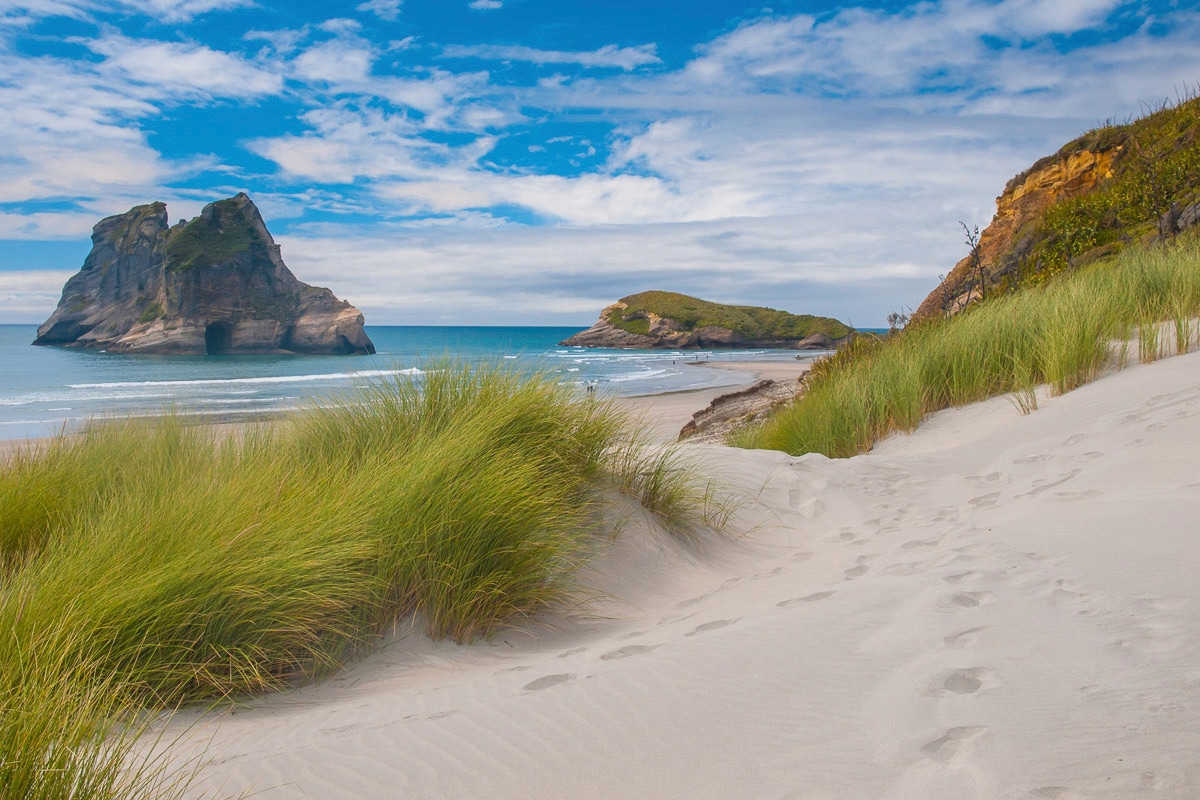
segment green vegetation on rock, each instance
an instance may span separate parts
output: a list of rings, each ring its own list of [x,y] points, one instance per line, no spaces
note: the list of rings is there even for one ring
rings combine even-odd
[[[622,298],[621,302],[627,306],[624,310],[616,308],[609,312],[608,320],[613,326],[631,333],[648,334],[649,323],[644,315],[651,314],[676,321],[686,332],[709,326],[716,326],[730,330],[749,340],[772,340],[801,339],[814,334],[823,334],[832,339],[840,339],[852,332],[849,327],[834,319],[809,315],[797,315],[769,308],[719,304],[672,292],[649,291]]]
[[[114,231],[111,237],[115,247],[119,250],[126,251],[131,250],[136,239],[139,235],[143,224],[148,218],[164,214],[166,210],[166,204],[160,201],[134,207],[131,212],[121,216],[118,228]]]
[[[171,271],[184,272],[224,262],[240,254],[264,246],[260,236],[247,221],[235,197],[213,203],[205,210],[211,210],[210,214],[202,215],[179,227],[171,229],[165,250],[166,268]]]
[[[164,312],[161,302],[155,300],[148,305],[143,311],[138,320],[140,324],[150,322],[163,316]]]
[[[993,275],[1006,273],[1008,286],[1048,281],[1071,267],[1081,266],[1120,251],[1130,244],[1175,235],[1177,221],[1171,218],[1172,209],[1180,210],[1200,201],[1200,97],[1165,107],[1128,124],[1103,126],[1064,146],[1056,158],[1086,149],[1094,152],[1119,149],[1112,176],[1087,193],[1056,203],[1014,237],[1012,249],[988,267]]]

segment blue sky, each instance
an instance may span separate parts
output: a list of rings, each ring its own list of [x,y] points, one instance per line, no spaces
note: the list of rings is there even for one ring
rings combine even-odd
[[[55,308],[63,281],[83,263],[94,222],[143,202],[166,200],[172,220],[194,217],[205,203],[245,190],[256,201],[297,277],[332,289],[364,310],[369,324],[591,324],[602,306],[623,295],[653,288],[838,317],[861,327],[882,326],[888,312],[916,305],[964,252],[958,221],[986,226],[1004,182],[1038,158],[1105,120],[1123,120],[1200,83],[1200,0],[930,0],[921,3],[721,2],[490,0],[369,0],[346,3],[268,0],[0,0],[0,322],[40,322]]]

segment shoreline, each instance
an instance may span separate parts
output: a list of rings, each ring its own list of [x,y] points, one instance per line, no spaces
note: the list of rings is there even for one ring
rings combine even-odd
[[[743,382],[708,388],[669,391],[655,394],[611,397],[615,403],[643,420],[656,438],[675,440],[681,428],[692,419],[692,415],[701,411],[714,399],[722,395],[743,390],[763,378],[777,380],[796,377],[811,365],[811,360],[772,361],[705,361],[691,362],[687,365],[727,371],[747,376]],[[234,428],[281,419],[285,415],[268,413],[257,416],[252,420],[238,420],[232,415],[202,421],[198,423],[215,429]],[[39,448],[55,436],[0,439],[0,459],[8,458],[23,448]]]

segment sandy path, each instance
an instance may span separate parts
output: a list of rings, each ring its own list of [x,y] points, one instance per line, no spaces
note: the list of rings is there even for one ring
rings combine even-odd
[[[1196,521],[1200,516],[1200,481],[1194,473],[1200,438],[1200,353],[1127,369],[1021,416],[1005,398],[939,414],[913,436],[888,439],[867,456],[842,461],[700,446],[711,466],[751,496],[736,520],[747,535],[692,551],[649,529],[626,537],[599,560],[590,578],[624,602],[546,620],[543,626],[469,647],[432,643],[412,632],[325,684],[252,702],[250,708],[203,722],[188,735],[213,740],[202,786],[232,792],[256,787],[264,798],[654,797],[659,798],[1188,798],[1200,796],[1200,589]]]

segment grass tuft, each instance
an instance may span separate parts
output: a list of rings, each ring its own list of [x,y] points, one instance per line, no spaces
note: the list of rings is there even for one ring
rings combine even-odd
[[[875,341],[863,339],[812,369],[805,394],[757,427],[736,433],[730,442],[736,446],[782,450],[794,454],[817,452],[836,458],[867,452],[877,440],[898,431],[911,432],[925,415],[944,408],[963,405],[1007,393],[1024,414],[1036,408],[1036,386],[1047,383],[1054,393],[1064,393],[1095,379],[1108,365],[1124,366],[1129,356],[1129,341],[1136,337],[1140,361],[1149,362],[1165,354],[1167,336],[1173,328],[1176,352],[1186,352],[1194,338],[1192,321],[1200,315],[1200,237],[1182,237],[1170,246],[1126,250],[1116,258],[1024,292],[994,297],[946,320],[926,320],[909,326],[902,335]]]

